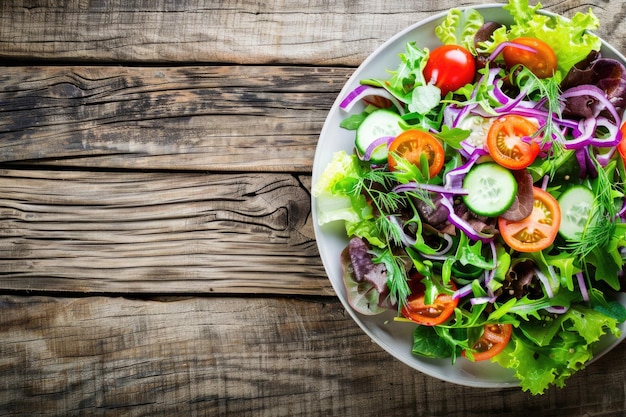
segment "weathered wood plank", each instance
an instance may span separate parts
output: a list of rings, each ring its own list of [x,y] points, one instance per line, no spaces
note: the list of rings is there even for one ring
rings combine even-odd
[[[310,212],[310,178],[281,174],[183,174],[164,173],[0,170],[0,288],[7,289],[90,292],[197,293],[220,292],[231,293],[332,294],[317,251]]]
[[[493,0],[466,1],[448,0],[398,3],[390,0],[372,1],[313,1],[287,0],[268,2],[244,0],[224,2],[187,0],[173,2],[165,0],[120,0],[104,2],[71,0],[56,4],[38,0],[11,0],[0,2],[0,58],[128,62],[223,62],[247,64],[276,63],[356,66],[379,45],[399,31],[436,13],[461,5],[494,4]],[[606,1],[593,8],[603,24],[598,34],[613,42],[618,49],[626,51],[626,21],[619,2]],[[587,11],[589,4],[579,0],[549,0],[542,3],[546,9],[569,16],[578,11]]]
[[[625,405],[625,365],[626,345],[621,345],[587,369],[569,379],[565,389],[552,389],[543,396],[533,397],[516,389],[497,390],[462,387],[440,381],[415,371],[392,358],[365,335],[347,315],[336,299],[221,298],[217,297],[147,301],[100,297],[64,298],[0,296],[0,410],[3,415],[27,416],[38,415],[143,416],[154,415],[269,416],[420,416],[478,417],[489,416],[527,416],[533,412],[543,416],[619,416]]]
[[[142,169],[310,172],[318,136],[329,109],[352,70],[335,68],[235,66],[177,67],[79,67],[47,66],[23,67],[0,68],[0,162],[23,162],[55,165]]]

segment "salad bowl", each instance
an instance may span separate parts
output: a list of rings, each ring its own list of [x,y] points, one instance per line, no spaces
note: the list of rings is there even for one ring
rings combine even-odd
[[[349,242],[342,222],[334,222],[318,225],[318,219],[320,215],[315,196],[312,196],[312,212],[319,253],[332,286],[343,305],[352,318],[369,337],[393,357],[418,371],[441,380],[461,385],[488,388],[518,387],[519,383],[512,371],[489,361],[473,362],[460,358],[453,363],[450,359],[434,359],[416,356],[412,352],[414,326],[393,321],[398,312],[390,311],[376,315],[363,315],[355,311],[349,304],[343,280],[343,271],[339,256]],[[313,167],[313,185],[317,182],[324,169],[332,159],[334,153],[342,150],[352,154],[354,147],[354,132],[341,128],[340,123],[346,116],[339,106],[343,98],[357,87],[363,79],[380,79],[388,76],[388,71],[397,67],[400,61],[398,55],[404,51],[406,43],[414,41],[421,47],[432,49],[442,44],[435,34],[435,29],[445,17],[447,12],[443,12],[413,25],[398,33],[375,50],[356,70],[344,86],[329,113],[319,137]],[[485,20],[506,24],[512,23],[512,18],[501,4],[486,4],[470,7],[482,14]],[[626,335],[623,322],[621,326],[622,333],[619,338],[608,337],[599,342],[593,361],[600,357],[622,341]],[[625,58],[612,46],[602,40],[602,55],[625,62]],[[620,298],[619,302],[626,306],[626,299]],[[538,13],[551,14],[544,10]],[[354,112],[360,111],[356,106]]]

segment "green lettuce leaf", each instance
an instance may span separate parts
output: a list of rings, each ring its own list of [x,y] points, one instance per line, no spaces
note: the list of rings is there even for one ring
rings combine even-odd
[[[473,9],[467,9],[461,10],[455,8],[449,11],[445,19],[440,25],[435,28],[435,34],[444,45],[451,44],[459,45],[470,51],[470,52],[475,55],[474,36],[484,23],[484,19],[480,13]]]
[[[338,151],[333,154],[333,159],[325,168],[312,190],[313,195],[317,197],[325,193],[336,194],[346,194],[336,187],[342,184],[345,190],[345,181],[351,179],[358,179],[360,176],[360,168],[357,160],[354,155],[350,155],[344,151]]]
[[[408,42],[405,47],[405,52],[398,55],[401,61],[396,70],[388,71],[392,76],[388,79],[368,79],[360,81],[363,84],[375,86],[384,88],[401,101],[409,105],[409,111],[421,114],[426,114],[440,103],[441,95],[439,88],[433,85],[429,85],[423,74],[423,71],[427,63],[429,55],[429,50],[425,48],[419,48],[415,42]]]
[[[455,349],[443,338],[439,337],[435,328],[431,326],[416,326],[413,336],[413,342],[412,353],[416,355],[431,358],[447,358],[452,357]]]
[[[364,219],[372,217],[371,209],[363,196],[354,196],[351,191],[360,178],[360,168],[357,157],[353,155],[349,155],[344,151],[339,151],[334,154],[332,159],[325,169],[317,182],[313,187],[312,193],[317,199],[317,205],[319,214],[318,221],[320,225],[335,221],[344,220],[350,222],[358,222]]]
[[[346,221],[345,225],[347,236],[358,236],[368,241],[372,245],[382,248],[386,246],[387,242],[378,226],[378,223],[372,218],[361,219],[354,221]]]
[[[487,260],[482,253],[482,241],[479,240],[473,243],[470,240],[465,234],[461,234],[456,254],[456,259],[463,265],[471,265],[486,270],[491,270],[496,268],[496,259]]]
[[[618,337],[620,332],[615,319],[593,309],[578,305],[571,308],[554,323],[549,322],[546,326],[549,330],[540,341],[541,347],[528,337],[528,333],[538,335],[530,327],[524,330],[515,332],[510,342],[503,352],[491,359],[504,367],[513,369],[522,389],[530,392],[534,395],[541,394],[551,385],[562,387],[570,376],[584,367],[587,362],[594,357],[594,346],[601,336],[610,333]],[[521,322],[519,327],[529,326],[537,327],[537,323],[527,323]]]

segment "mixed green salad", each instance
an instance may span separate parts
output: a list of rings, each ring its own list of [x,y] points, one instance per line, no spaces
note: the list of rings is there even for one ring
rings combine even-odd
[[[600,25],[592,10],[569,18],[539,13],[541,5],[530,6],[527,0],[511,0],[503,7],[513,17],[509,26],[487,21],[476,9],[452,9],[434,31],[442,45],[431,50],[411,41],[399,56],[401,64],[382,79],[364,79],[339,104],[345,114],[340,127],[354,132],[354,152],[337,151],[313,187],[320,224],[343,221],[349,243],[340,255],[349,304],[361,315],[395,311],[393,326],[415,326],[412,353],[425,357],[475,361],[490,360],[513,370],[523,389],[537,395],[552,385],[563,387],[567,378],[591,360],[601,338],[619,337],[626,310],[617,297],[624,287],[624,260],[626,256],[625,187],[626,140],[622,141],[622,116],[626,102],[626,69],[620,61],[601,55],[601,40],[591,32]]]

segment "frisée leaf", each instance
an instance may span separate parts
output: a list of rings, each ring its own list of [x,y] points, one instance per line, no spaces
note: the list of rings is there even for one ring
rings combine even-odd
[[[435,33],[443,44],[453,44],[462,46],[471,52],[475,53],[474,37],[483,24],[484,20],[483,16],[477,11],[473,9],[466,9],[462,10],[454,8],[447,15],[445,20],[435,29]]]

